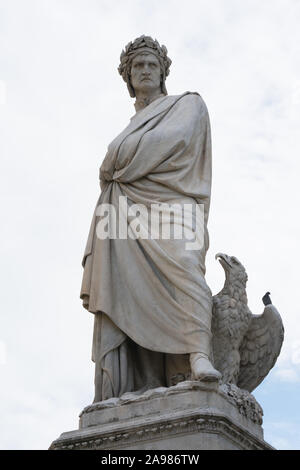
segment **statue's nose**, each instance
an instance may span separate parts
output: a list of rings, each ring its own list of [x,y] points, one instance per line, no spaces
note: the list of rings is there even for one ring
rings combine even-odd
[[[150,73],[150,68],[148,64],[144,64],[143,71],[143,73]]]

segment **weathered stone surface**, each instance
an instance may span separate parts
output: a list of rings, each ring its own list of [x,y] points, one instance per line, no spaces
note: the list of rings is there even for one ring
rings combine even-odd
[[[80,416],[79,430],[64,433],[51,445],[51,449],[266,449],[271,447],[263,441],[262,410],[251,393],[274,365],[283,342],[283,327],[280,315],[272,304],[268,292],[263,298],[265,308],[262,315],[252,315],[248,307],[246,291],[247,273],[236,257],[218,253],[218,257],[225,271],[226,279],[223,289],[213,297],[205,279],[205,258],[208,247],[207,223],[211,189],[211,142],[209,117],[205,103],[198,93],[187,92],[176,96],[168,96],[165,84],[171,62],[167,55],[167,49],[149,36],[143,35],[127,45],[121,56],[119,71],[126,83],[131,97],[136,97],[136,112],[129,124],[110,144],[100,169],[101,192],[92,220],[83,260],[84,271],[81,292],[84,307],[94,314],[93,357],[95,364],[95,403],[85,408]],[[152,225],[160,229],[165,227],[168,218],[168,228],[182,228],[180,236],[153,236]],[[108,208],[113,209],[106,222],[110,225],[108,233],[103,228],[103,217]],[[136,232],[132,219],[136,222],[137,213],[144,214],[139,221],[140,229]],[[124,209],[123,198],[129,201],[130,211]],[[201,207],[201,224],[197,218],[197,210]],[[183,216],[188,205],[189,217]],[[159,201],[159,209],[153,210]]]
[[[209,243],[207,224],[211,195],[212,162],[210,121],[207,108],[201,96],[195,92],[186,92],[179,95],[168,96],[165,83],[171,63],[165,47],[149,36],[142,35],[129,43],[121,53],[119,72],[127,84],[130,96],[136,98],[135,113],[128,125],[109,145],[99,172],[101,192],[93,215],[82,262],[84,270],[80,296],[86,309],[94,314],[94,327],[92,357],[95,364],[95,401],[102,401],[112,397],[119,397],[126,392],[172,385],[177,376],[205,381],[220,381],[236,385],[251,392],[259,385],[274,365],[281,349],[284,331],[280,315],[272,304],[268,294],[263,297],[265,307],[262,315],[253,315],[248,307],[246,290],[247,274],[244,267],[236,257],[220,253],[217,257],[225,271],[226,279],[223,289],[213,297],[205,279],[205,258]]]
[[[165,81],[171,62],[167,54],[167,49],[149,36],[143,35],[127,45],[122,53],[119,71],[126,82],[131,96],[136,98],[136,112],[128,125],[109,145],[99,171],[101,192],[93,215],[82,262],[84,270],[80,295],[87,310],[94,314],[93,357],[95,364],[95,402],[121,396],[124,392],[169,385],[169,363],[179,359],[175,374],[182,374],[181,365],[184,356],[189,356],[188,371],[194,379],[218,381],[221,376],[211,362],[211,333],[212,295],[205,279],[205,259],[209,240],[207,225],[211,191],[211,136],[208,110],[201,96],[196,92],[186,92],[179,95],[167,95]],[[135,230],[132,216],[137,209],[143,220],[134,219],[141,228]],[[104,213],[109,206],[111,210],[107,222],[109,229],[102,229],[106,225]],[[124,209],[124,197],[129,204],[130,211]]]
[[[246,392],[230,386],[219,386],[215,383],[208,383],[193,381],[185,381],[173,387],[150,390],[141,395],[128,393],[119,398],[114,398],[88,406],[81,412],[79,430],[64,433],[51,445],[50,449],[163,449],[167,450],[178,449],[192,450],[261,449],[272,449],[263,439],[262,418],[262,411],[254,397]]]

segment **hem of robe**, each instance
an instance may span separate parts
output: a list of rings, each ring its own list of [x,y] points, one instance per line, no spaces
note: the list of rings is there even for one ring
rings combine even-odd
[[[95,316],[93,343],[93,353],[95,365],[95,394],[94,403],[99,402],[114,397],[118,397],[128,392],[138,393],[142,393],[149,389],[175,385],[180,381],[189,380],[191,374],[189,360],[189,355],[183,355],[169,354],[148,350],[140,346],[124,335],[122,338],[122,333],[104,313],[100,313]]]

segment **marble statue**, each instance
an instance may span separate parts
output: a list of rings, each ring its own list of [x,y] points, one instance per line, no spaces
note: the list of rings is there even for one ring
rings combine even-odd
[[[131,97],[136,97],[135,107],[136,111],[129,124],[111,143],[100,169],[101,194],[96,206],[83,259],[84,271],[81,292],[84,307],[94,314],[93,357],[95,364],[95,401],[100,401],[133,390],[141,390],[171,383],[171,379],[180,369],[181,361],[189,357],[192,378],[216,381],[221,375],[211,364],[211,331],[212,297],[211,292],[205,281],[205,257],[208,246],[207,222],[210,202],[211,182],[211,143],[209,117],[206,106],[199,94],[187,92],[177,96],[168,96],[165,83],[171,62],[167,55],[167,49],[150,37],[142,36],[129,44],[122,53],[119,71],[126,83]],[[97,208],[100,204],[111,204],[118,209],[119,196],[126,196],[131,203],[141,203],[147,206],[156,202],[161,203],[200,204],[204,205],[204,242],[201,249],[192,251],[185,250],[185,240],[144,239],[100,239],[96,236]]]
[[[159,387],[170,387],[187,380],[228,383],[252,391],[261,381],[273,366],[280,351],[283,335],[282,322],[276,309],[269,302],[262,316],[253,317],[247,306],[246,286],[247,274],[238,259],[221,254],[217,255],[226,273],[225,287],[214,298],[205,280],[205,258],[209,243],[207,227],[211,193],[211,139],[209,117],[205,103],[197,92],[168,96],[165,83],[171,64],[166,48],[148,36],[142,36],[128,44],[121,54],[119,72],[126,83],[130,96],[135,98],[135,114],[128,125],[110,144],[100,169],[101,192],[93,217],[83,259],[84,270],[80,296],[86,309],[94,314],[94,325],[92,358],[95,363],[95,402],[121,396],[127,392],[142,392]],[[131,210],[142,205],[148,209],[155,204],[176,204],[182,207],[203,207],[203,242],[197,250],[186,250],[186,238],[97,236],[102,213],[99,207],[113,207],[120,221],[122,217],[126,227],[131,227],[130,211],[125,213],[119,203],[125,197]],[[188,230],[188,223],[181,219],[184,228]]]
[[[51,445],[49,449],[140,450],[244,450],[273,449],[264,439],[262,424],[263,410],[251,392],[258,386],[274,365],[281,349],[284,332],[281,317],[271,301],[269,291],[262,299],[265,306],[262,315],[253,315],[248,308],[246,290],[247,275],[244,267],[236,257],[220,253],[216,255],[225,272],[226,279],[222,290],[213,296],[205,280],[205,258],[209,243],[207,226],[211,194],[211,141],[209,117],[205,103],[197,92],[168,96],[165,83],[171,64],[166,48],[148,36],[142,36],[127,45],[120,58],[119,72],[126,83],[130,96],[135,99],[135,114],[128,125],[110,144],[100,169],[100,194],[93,216],[83,259],[83,276],[80,296],[86,309],[94,315],[92,358],[95,363],[95,394],[93,403],[85,407],[80,415],[79,429],[62,433]]]

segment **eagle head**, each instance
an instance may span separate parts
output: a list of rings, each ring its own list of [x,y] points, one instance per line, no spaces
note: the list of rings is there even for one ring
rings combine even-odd
[[[245,285],[248,279],[248,277],[244,267],[241,263],[236,257],[227,255],[222,253],[218,253],[214,258],[218,259],[223,268],[225,272],[226,277],[226,281],[232,283],[237,281]]]

